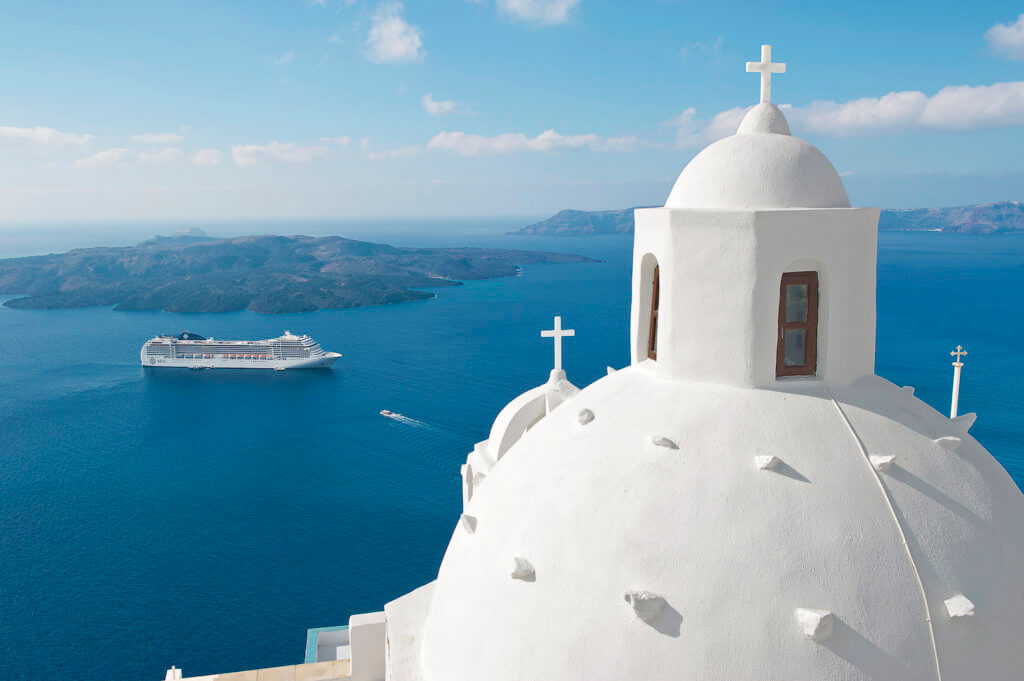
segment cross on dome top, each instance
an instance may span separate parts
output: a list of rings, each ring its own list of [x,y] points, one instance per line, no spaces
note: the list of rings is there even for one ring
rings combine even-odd
[[[554,329],[550,330],[541,330],[541,337],[550,337],[554,339],[554,370],[561,370],[562,366],[562,338],[576,335],[574,329],[561,329],[561,316],[554,316]]]
[[[962,357],[967,355],[968,353],[962,349],[962,345],[958,345],[956,350],[950,353],[952,356],[956,357],[956,361],[953,364],[953,366],[963,366]]]
[[[771,45],[762,45],[761,50],[761,62],[746,62],[746,72],[759,72],[761,77],[760,103],[771,102],[771,78],[773,73],[786,73],[786,63],[771,63]]]

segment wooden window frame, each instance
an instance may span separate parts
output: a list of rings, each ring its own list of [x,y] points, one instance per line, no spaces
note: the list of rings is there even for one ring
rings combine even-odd
[[[819,284],[818,273],[814,271],[804,271],[800,272],[787,272],[782,275],[779,292],[778,331],[776,377],[799,376],[814,376],[817,371],[817,344],[819,313]],[[801,284],[807,285],[807,318],[805,322],[786,322],[786,286]],[[785,361],[785,331],[805,329],[804,364],[796,366],[786,366]]]
[[[649,323],[649,332],[647,354],[648,359],[657,360],[657,347],[656,343],[657,339],[660,296],[660,267],[656,265],[653,271],[653,276],[651,296],[651,309]]]

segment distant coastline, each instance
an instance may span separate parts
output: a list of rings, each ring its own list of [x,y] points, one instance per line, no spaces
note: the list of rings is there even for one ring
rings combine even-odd
[[[898,209],[882,209],[878,229],[885,231],[931,231],[949,234],[991,234],[1024,233],[1024,204],[1018,201],[1003,202],[944,208]],[[646,205],[620,210],[596,211],[564,210],[547,219],[508,233],[514,235],[584,236],[607,234],[633,234],[633,211]]]
[[[244,309],[264,313],[290,313],[397,303],[431,298],[435,294],[421,289],[461,285],[462,281],[514,276],[522,264],[595,262],[583,256],[564,253],[477,248],[407,248],[337,237],[279,236],[273,235],[215,238],[193,229],[170,236],[158,236],[134,246],[76,249],[60,254],[0,259],[0,294],[18,294],[2,303],[9,309],[47,309],[112,306],[117,310],[162,310],[174,312],[224,312]]]

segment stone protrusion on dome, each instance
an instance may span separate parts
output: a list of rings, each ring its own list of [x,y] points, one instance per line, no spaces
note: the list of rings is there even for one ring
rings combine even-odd
[[[584,408],[578,413],[577,420],[580,425],[587,425],[592,422],[595,418],[594,412],[590,409]]]
[[[467,514],[463,514],[460,516],[459,523],[460,527],[469,534],[474,534],[477,526],[477,517]]]
[[[871,463],[875,470],[883,472],[889,470],[896,459],[895,455],[871,455],[869,458]]]
[[[962,444],[962,439],[954,436],[944,436],[934,440],[935,443],[949,451],[956,451]]]
[[[565,401],[578,394],[579,389],[567,380],[564,370],[553,370],[546,386],[545,401],[546,413],[549,413],[559,406]]]
[[[472,468],[472,464],[468,463],[461,466],[461,473],[463,481],[462,489],[463,493],[463,503],[464,509],[469,503],[473,497],[474,487],[474,473]]]
[[[624,595],[624,599],[632,608],[637,617],[643,621],[648,622],[652,621],[660,615],[664,609],[665,605],[665,599],[661,596],[652,592],[644,590],[629,590]]]
[[[977,414],[972,412],[958,416],[954,418],[950,419],[950,423],[963,434],[967,434],[977,419]]]
[[[832,636],[834,625],[834,617],[833,613],[825,610],[805,608],[797,608],[795,612],[800,629],[806,639],[821,642]]]
[[[522,557],[516,557],[514,561],[514,566],[510,576],[514,579],[531,582],[535,580],[536,575],[535,570],[531,563],[526,559]]]
[[[768,470],[775,469],[782,462],[776,455],[761,455],[753,457],[757,467],[762,470]]]
[[[974,617],[974,604],[962,594],[958,594],[944,601],[947,612],[951,618]]]
[[[652,444],[656,446],[671,449],[678,449],[677,443],[671,439],[663,436],[653,436],[651,439]]]

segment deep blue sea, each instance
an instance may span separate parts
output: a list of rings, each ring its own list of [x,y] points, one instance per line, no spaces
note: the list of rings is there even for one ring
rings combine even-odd
[[[389,306],[288,315],[116,312],[106,308],[23,312],[0,307],[0,679],[159,680],[172,663],[191,676],[301,662],[306,628],[347,623],[349,614],[379,610],[385,602],[433,579],[460,510],[460,466],[474,442],[485,439],[497,411],[519,393],[546,380],[552,344],[538,335],[558,313],[578,335],[565,341],[565,368],[580,387],[627,363],[631,237],[556,238],[506,237],[497,223],[450,231],[438,225],[389,224],[334,232],[402,245],[474,245],[573,251],[602,259],[596,264],[526,266],[520,276],[439,289],[433,300]],[[880,239],[877,372],[948,412],[951,381],[950,350],[962,343],[967,351],[960,410],[979,412],[973,433],[1024,487],[1024,400],[1020,392],[1024,322],[1024,237],[974,237],[883,232]],[[343,356],[333,370],[273,372],[150,370],[139,367],[138,349],[154,333],[184,330],[225,338],[270,338],[287,329],[308,334]],[[81,234],[47,249],[25,237],[16,243],[0,233],[0,256],[88,245]],[[414,419],[403,424],[377,415],[384,407]],[[118,244],[124,235],[94,240]],[[328,234],[329,225],[304,231]]]

